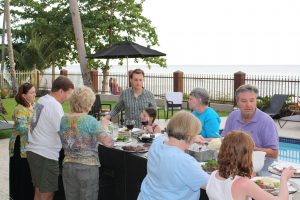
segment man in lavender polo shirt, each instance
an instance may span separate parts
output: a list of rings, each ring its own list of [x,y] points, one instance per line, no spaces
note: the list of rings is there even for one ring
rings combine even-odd
[[[255,150],[260,151],[265,151],[267,157],[276,159],[278,157],[278,153],[279,139],[277,130],[274,122],[272,118],[268,115],[256,107],[257,98],[258,90],[256,87],[249,85],[242,85],[237,89],[235,94],[237,103],[239,109],[232,112],[227,119],[222,135],[225,136],[229,132],[233,130],[243,130],[249,133],[253,139],[256,145]]]

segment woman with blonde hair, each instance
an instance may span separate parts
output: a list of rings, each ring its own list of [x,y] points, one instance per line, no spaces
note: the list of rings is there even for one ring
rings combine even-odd
[[[287,200],[289,194],[287,184],[288,179],[294,174],[295,170],[290,167],[284,170],[280,179],[280,189],[278,197],[274,196],[260,188],[257,184],[250,180],[253,172],[252,153],[255,145],[251,137],[246,132],[240,131],[231,131],[223,140],[218,157],[218,170],[212,173],[207,186],[207,194],[210,200],[217,200],[221,199],[230,200],[243,200],[252,198],[258,200],[273,200],[277,199],[283,200]]]
[[[79,199],[84,200],[98,200],[99,180],[99,166],[100,166],[98,154],[98,144],[99,142],[108,147],[113,147],[113,141],[110,135],[106,133],[103,128],[107,129],[107,127],[102,127],[96,119],[88,114],[95,100],[95,94],[91,89],[85,86],[81,86],[75,89],[70,99],[71,114],[66,114],[62,117],[60,125],[60,130],[59,132],[65,156],[63,166],[63,181],[66,199],[69,200]]]
[[[190,200],[198,200],[200,195],[200,188],[205,188],[209,175],[203,171],[199,164],[194,158],[184,152],[194,141],[195,136],[201,131],[201,125],[199,120],[189,112],[181,111],[174,115],[167,125],[167,131],[168,137],[163,135],[158,137],[154,140],[148,153],[147,174],[142,183],[141,190],[137,200],[150,200],[154,199],[175,200],[189,199]]]

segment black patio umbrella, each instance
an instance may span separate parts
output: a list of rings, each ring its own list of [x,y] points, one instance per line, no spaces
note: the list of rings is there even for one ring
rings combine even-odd
[[[126,41],[121,42],[117,43],[110,47],[97,52],[98,53],[96,53],[86,57],[89,58],[101,58],[105,59],[112,58],[136,58],[153,57],[166,56],[166,54],[149,48],[140,45],[136,43],[132,42],[126,40]]]
[[[127,40],[122,42],[114,44],[114,45],[110,47],[97,52],[94,54],[87,56],[87,58],[111,59],[123,58],[127,58],[127,72],[128,74],[128,58],[140,58],[153,57],[166,56],[166,54],[149,48],[143,46],[133,42]]]

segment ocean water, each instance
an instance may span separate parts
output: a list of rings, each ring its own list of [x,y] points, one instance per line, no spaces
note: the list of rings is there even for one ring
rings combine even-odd
[[[269,75],[292,76],[300,76],[300,65],[221,65],[170,65],[166,68],[162,68],[157,65],[152,65],[150,69],[145,65],[131,65],[127,68],[130,70],[137,68],[141,68],[147,73],[157,73],[159,74],[172,73],[178,70],[182,71],[186,74],[233,74],[236,72],[241,71],[247,74],[260,75]],[[126,70],[126,65],[121,66],[117,65],[113,65],[110,70],[110,72],[119,72],[126,73],[127,69]],[[80,69],[79,64],[73,64],[75,65],[70,65],[65,68],[71,73],[80,73]],[[51,69],[47,69],[45,73],[51,73]],[[59,70],[57,67],[56,71],[58,74]]]

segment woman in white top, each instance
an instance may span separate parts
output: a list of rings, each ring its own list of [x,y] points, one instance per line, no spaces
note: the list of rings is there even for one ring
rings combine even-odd
[[[274,196],[260,188],[259,186],[250,179],[253,172],[252,157],[252,153],[255,145],[251,137],[246,133],[242,131],[231,131],[224,139],[221,146],[218,157],[218,170],[213,172],[209,180],[207,187],[207,194],[210,200],[217,200],[221,199],[226,200],[244,200],[252,198],[258,200],[288,200],[288,194],[287,182],[290,177],[294,174],[295,170],[290,167],[284,170],[280,179],[280,190],[278,196]]]

